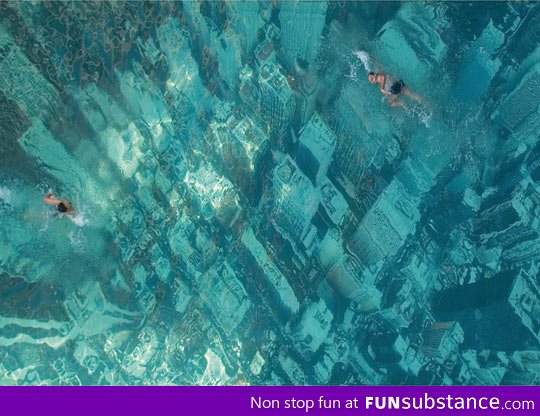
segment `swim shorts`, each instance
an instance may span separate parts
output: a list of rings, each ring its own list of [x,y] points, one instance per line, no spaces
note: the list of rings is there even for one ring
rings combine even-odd
[[[400,80],[398,81],[397,81],[391,86],[390,90],[391,94],[395,95],[399,95],[402,91],[403,87],[405,87],[404,81]]]

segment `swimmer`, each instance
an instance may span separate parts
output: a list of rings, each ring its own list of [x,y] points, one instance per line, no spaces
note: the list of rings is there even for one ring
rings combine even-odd
[[[421,97],[416,94],[409,89],[402,80],[398,80],[381,72],[377,73],[373,72],[368,72],[368,79],[371,84],[377,84],[380,86],[380,90],[388,99],[388,105],[392,107],[401,107],[405,110],[409,110],[407,106],[403,101],[398,98],[402,95],[404,95],[416,101],[421,104],[423,104]]]
[[[48,193],[43,197],[43,201],[48,204],[56,206],[59,212],[61,213],[65,213],[74,217],[75,213],[70,202],[65,199],[58,199],[54,198],[53,193]]]

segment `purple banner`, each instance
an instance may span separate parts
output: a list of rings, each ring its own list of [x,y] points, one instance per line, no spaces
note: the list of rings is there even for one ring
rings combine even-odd
[[[329,387],[240,387],[0,387],[3,414],[32,415],[40,414],[61,415],[152,415],[156,414],[199,415],[311,415],[438,415],[537,415],[540,408],[539,387],[428,387],[416,386],[394,387],[387,386]]]

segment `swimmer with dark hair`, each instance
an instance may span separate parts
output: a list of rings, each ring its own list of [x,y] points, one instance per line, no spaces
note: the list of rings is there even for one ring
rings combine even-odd
[[[60,213],[64,213],[68,215],[74,216],[75,212],[72,207],[71,203],[65,199],[58,199],[53,196],[53,193],[48,193],[43,197],[43,201],[46,203],[57,207],[57,209]]]
[[[404,95],[422,104],[422,99],[408,88],[402,80],[397,80],[386,74],[381,72],[377,73],[373,72],[368,72],[368,79],[371,84],[378,84],[380,88],[381,93],[385,95],[388,99],[388,105],[392,107],[401,107],[406,110],[408,109],[404,102],[400,100],[400,96]]]

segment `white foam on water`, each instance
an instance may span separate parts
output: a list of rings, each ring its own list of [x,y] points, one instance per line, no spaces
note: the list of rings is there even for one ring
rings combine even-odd
[[[89,220],[85,217],[83,213],[75,213],[77,214],[73,216],[69,216],[69,217],[73,223],[80,227],[82,227],[89,223]]]
[[[371,59],[369,55],[366,51],[360,51],[354,51],[353,53],[362,63],[366,72],[371,72],[373,71],[373,67]]]
[[[349,68],[349,73],[344,76],[358,82],[358,70],[363,67],[366,73],[371,72],[373,67],[371,60],[368,53],[364,51],[351,51],[354,58],[347,54],[348,55],[342,54],[343,58],[347,61]]]
[[[433,115],[431,111],[420,105],[415,105],[410,109],[410,114],[418,119],[425,127],[430,128],[430,124],[432,116]]]

